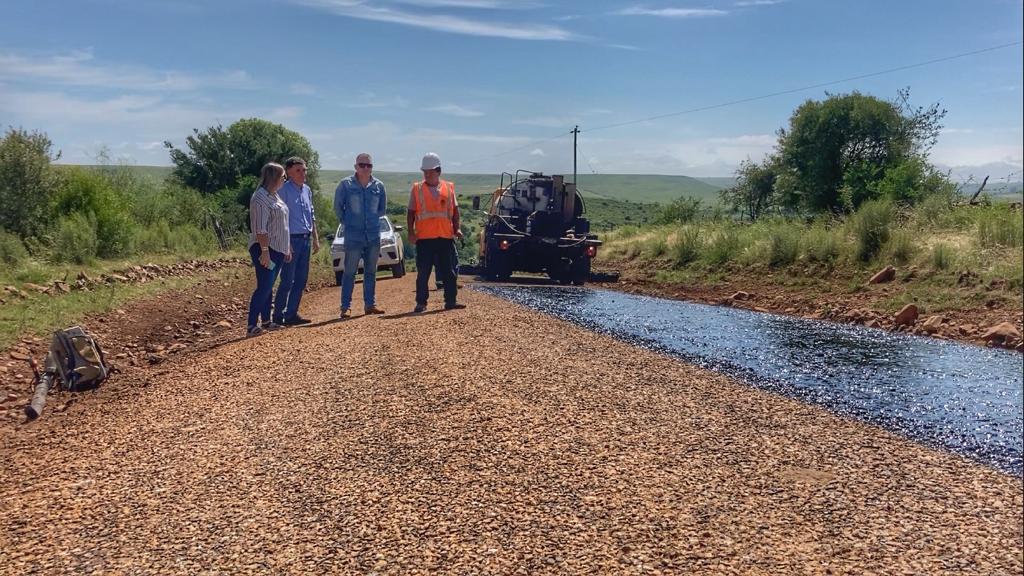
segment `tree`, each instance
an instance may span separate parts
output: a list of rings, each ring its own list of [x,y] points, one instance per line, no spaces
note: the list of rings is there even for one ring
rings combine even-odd
[[[60,175],[51,163],[60,158],[60,152],[52,153],[52,141],[43,133],[10,128],[0,142],[0,207],[0,228],[16,234],[22,238],[37,237],[50,227],[49,216],[53,199],[60,187]]]
[[[731,206],[733,210],[754,221],[772,207],[775,202],[775,186],[778,169],[774,158],[767,158],[762,164],[755,163],[749,159],[742,162],[736,172],[737,182],[735,186],[723,190],[720,194],[724,204]]]
[[[936,105],[926,108],[911,108],[909,104],[909,90],[902,90],[895,101],[887,101],[855,92],[844,95],[829,95],[823,102],[809,100],[796,109],[789,122],[789,129],[779,129],[778,150],[780,166],[787,176],[776,183],[780,197],[795,204],[788,207],[816,212],[854,209],[866,200],[875,197],[875,183],[884,177],[886,171],[913,157],[924,159],[937,138],[945,112]]]
[[[213,126],[202,132],[196,129],[186,139],[187,150],[178,149],[169,142],[165,142],[173,164],[172,178],[186,186],[194,188],[205,194],[212,194],[227,189],[236,189],[243,176],[258,176],[263,165],[269,162],[282,162],[292,156],[302,157],[307,163],[307,182],[313,190],[318,188],[319,157],[305,137],[280,125],[264,120],[254,118],[237,121],[226,129],[221,125]]]
[[[681,196],[662,208],[657,220],[657,224],[667,224],[688,223],[694,221],[700,213],[702,209],[702,202],[700,198],[685,196]]]

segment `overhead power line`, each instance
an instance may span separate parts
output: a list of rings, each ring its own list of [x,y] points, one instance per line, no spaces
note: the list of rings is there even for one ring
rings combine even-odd
[[[580,131],[580,133],[586,133],[609,129],[694,113],[727,107],[775,97],[893,73],[926,66],[1022,45],[1024,41],[1016,41],[980,49],[914,63],[844,78],[784,90],[751,97],[734,100],[673,112],[599,126]],[[573,132],[564,131],[551,137],[538,140],[522,146],[506,150],[468,162],[463,163],[463,167],[487,160],[500,157],[560,138]]]
[[[726,107],[770,98],[833,85],[858,80],[879,76],[896,72],[953,60],[1024,44],[1022,41],[1004,44],[906,65],[874,72],[785,90],[762,95],[668,113],[581,130],[581,132],[591,132],[646,122],[671,117]]]

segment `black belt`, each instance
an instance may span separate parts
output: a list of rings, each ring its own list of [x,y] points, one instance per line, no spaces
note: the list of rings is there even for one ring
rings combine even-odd
[[[308,233],[304,233],[290,234],[290,237],[295,238],[307,238],[312,234],[307,232]]]

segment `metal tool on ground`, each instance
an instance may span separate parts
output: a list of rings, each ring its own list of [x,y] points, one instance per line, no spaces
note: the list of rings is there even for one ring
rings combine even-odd
[[[95,338],[78,326],[54,332],[49,351],[44,358],[42,374],[34,358],[29,360],[33,373],[34,392],[30,404],[25,408],[26,416],[30,419],[38,418],[42,413],[49,393],[56,382],[59,392],[74,392],[95,389],[106,380],[110,373],[101,348]]]

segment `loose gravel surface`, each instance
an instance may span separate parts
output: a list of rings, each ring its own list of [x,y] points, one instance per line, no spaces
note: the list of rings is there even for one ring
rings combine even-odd
[[[592,333],[479,293],[463,291],[468,309],[439,313],[440,294],[434,293],[429,313],[412,316],[412,279],[378,282],[379,302],[389,314],[336,321],[337,290],[311,293],[303,305],[316,324],[177,355],[157,365],[137,384],[0,435],[0,574],[446,573],[575,573],[898,574],[941,573],[1021,574],[1024,545],[1022,481],[950,454],[921,447],[891,434]]]

